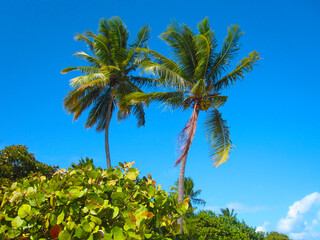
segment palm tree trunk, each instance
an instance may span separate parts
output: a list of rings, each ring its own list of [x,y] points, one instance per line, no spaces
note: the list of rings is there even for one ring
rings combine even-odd
[[[181,148],[183,152],[178,160],[178,162],[180,158],[180,164],[179,183],[178,188],[178,201],[183,203],[184,199],[184,186],[185,172],[186,162],[189,150],[191,146],[193,139],[195,135],[198,117],[199,115],[199,111],[198,102],[194,103],[194,108],[191,117],[186,126],[182,132],[184,134],[186,134],[185,139],[185,143]],[[178,220],[178,224],[180,225],[180,233],[183,233],[183,216]]]
[[[184,198],[184,187],[185,169],[187,157],[186,157],[181,161],[180,166],[179,178],[178,193],[178,200],[179,202],[183,202]],[[180,226],[180,232],[182,235],[183,231],[183,215],[178,219],[178,223]]]
[[[109,126],[111,118],[112,108],[112,97],[110,97],[107,109],[106,123],[105,126],[105,148],[107,164],[107,168],[110,168],[111,166],[111,161],[109,147]]]

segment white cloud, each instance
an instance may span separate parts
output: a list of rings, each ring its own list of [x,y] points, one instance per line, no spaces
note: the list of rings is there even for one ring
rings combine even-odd
[[[290,237],[293,239],[297,239],[298,240],[303,239],[307,239],[314,238],[319,239],[320,235],[319,233],[313,232],[301,232],[299,233],[290,233]]]
[[[320,233],[314,232],[314,228],[319,224],[317,219],[313,219],[313,220],[309,222],[304,219],[306,214],[308,213],[313,206],[320,205],[320,193],[316,192],[308,195],[299,201],[294,202],[290,207],[286,217],[279,220],[277,227],[278,231],[281,232],[289,233],[291,238],[296,239],[307,239],[316,238],[320,237]],[[320,211],[317,216],[320,221]]]
[[[278,230],[282,232],[290,232],[292,231],[297,232],[303,230],[305,226],[304,219],[304,214],[308,212],[312,206],[316,204],[320,204],[320,193],[316,192],[309,195],[308,195],[301,200],[300,201],[296,201],[293,205],[289,207],[289,210],[286,217],[285,218],[281,218],[279,222],[278,223]]]
[[[265,221],[263,225],[262,226],[258,226],[256,229],[256,232],[267,232],[267,226],[271,224],[270,223],[266,221]]]

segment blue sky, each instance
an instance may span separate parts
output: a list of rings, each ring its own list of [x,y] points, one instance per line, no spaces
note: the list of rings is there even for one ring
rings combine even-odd
[[[248,1],[162,1],[119,1],[97,0],[83,1],[11,0],[1,2],[0,18],[1,32],[1,84],[0,105],[1,113],[0,136],[0,148],[13,144],[26,144],[39,161],[65,168],[83,156],[93,157],[97,166],[105,167],[104,136],[83,128],[85,114],[74,124],[71,115],[66,114],[62,107],[62,101],[69,88],[68,81],[77,74],[60,75],[60,71],[65,67],[86,64],[71,55],[78,51],[86,51],[86,45],[72,40],[76,33],[81,33],[89,29],[97,31],[99,19],[120,16],[127,26],[132,37],[143,24],[149,24],[152,29],[152,38],[149,42],[150,48],[169,56],[168,47],[157,37],[165,30],[171,19],[185,23],[194,29],[199,21],[208,16],[220,46],[230,24],[239,24],[245,33],[241,40],[241,58],[253,50],[259,51],[263,59],[247,77],[225,93],[231,97],[221,111],[230,126],[232,140],[235,145],[228,162],[215,169],[209,157],[209,149],[205,141],[201,124],[204,120],[201,116],[195,139],[188,158],[186,174],[194,179],[197,189],[202,189],[202,198],[207,201],[206,209],[216,209],[227,206],[235,208],[239,216],[249,224],[270,231],[275,230],[285,232],[295,239],[320,239],[320,187],[319,94],[320,80],[318,71],[320,50],[319,39],[320,1]],[[134,161],[143,175],[151,173],[157,182],[167,189],[177,180],[179,168],[174,168],[176,137],[190,116],[190,112],[165,112],[157,105],[152,105],[146,112],[146,126],[137,130],[135,118],[118,123],[113,119],[110,128],[110,145],[113,164],[126,161]]]

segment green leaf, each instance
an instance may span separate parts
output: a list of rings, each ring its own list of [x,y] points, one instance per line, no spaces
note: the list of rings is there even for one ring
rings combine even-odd
[[[30,214],[31,210],[31,206],[27,204],[23,204],[19,209],[18,211],[18,215],[20,218],[24,218],[28,216]]]
[[[96,217],[91,215],[90,218],[91,216],[91,221],[98,225],[101,225],[102,222],[100,218]]]
[[[60,232],[59,235],[59,240],[71,240],[72,238],[72,236],[70,232],[67,231],[69,230],[64,230]]]
[[[90,222],[84,222],[82,225],[83,230],[89,233],[92,232],[95,226],[96,225],[92,222],[88,223]]]
[[[82,227],[78,226],[76,229],[75,234],[79,239],[83,239],[84,235],[84,231],[83,231]]]
[[[7,232],[7,236],[11,239],[15,239],[14,238],[19,236],[21,233],[21,231],[19,230],[13,229],[9,229],[8,234]]]
[[[34,207],[36,206],[40,206],[43,202],[45,202],[46,199],[44,195],[40,193],[36,192],[37,193],[34,193],[30,195],[29,196],[29,204]]]
[[[150,239],[148,238],[152,237],[152,234],[145,234],[145,238]]]
[[[129,172],[126,174],[126,178],[127,178],[133,181],[136,179],[139,174],[139,171],[137,169],[131,168],[127,171]]]
[[[67,194],[70,198],[75,199],[79,198],[83,196],[84,192],[79,190],[77,187],[72,187],[68,190],[68,194]]]
[[[58,215],[57,220],[58,220],[57,223],[58,225],[63,222],[65,215],[63,211]]]
[[[116,169],[113,173],[116,177],[120,179],[121,177],[122,179],[123,175],[122,171],[118,169],[117,171]]]
[[[207,141],[209,142],[211,151],[211,157],[214,161],[213,164],[217,167],[223,163],[226,162],[229,156],[229,152],[231,149],[231,145],[230,134],[228,126],[226,125],[226,121],[222,119],[220,112],[215,109],[207,113],[206,120],[204,124]]]
[[[104,200],[98,196],[98,195],[94,193],[90,193],[89,195],[88,193],[88,197],[87,201],[86,206],[88,210],[94,210],[98,208],[99,208],[99,209],[103,207]]]
[[[113,236],[113,239],[115,240],[126,239],[125,236],[124,232],[123,232],[122,228],[118,227],[114,227],[111,232],[112,232]]]
[[[113,209],[113,213],[112,218],[118,217],[117,216],[119,212],[119,208],[118,207],[114,207]]]
[[[24,221],[18,216],[16,217],[12,220],[11,224],[13,228],[18,228],[22,225]]]
[[[133,238],[134,239],[140,239],[138,240],[143,239],[141,237],[133,232],[128,232],[129,236]]]

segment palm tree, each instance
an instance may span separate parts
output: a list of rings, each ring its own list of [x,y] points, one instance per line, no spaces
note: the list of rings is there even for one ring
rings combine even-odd
[[[70,84],[72,88],[64,99],[64,107],[69,113],[74,114],[74,120],[77,120],[86,109],[91,108],[85,123],[85,128],[90,128],[96,125],[96,132],[105,131],[105,149],[108,168],[111,167],[111,163],[109,147],[109,126],[112,115],[117,107],[119,108],[117,115],[118,120],[125,119],[131,113],[138,119],[138,127],[145,125],[145,115],[142,104],[130,105],[120,103],[122,98],[126,95],[133,92],[143,92],[139,87],[152,84],[152,81],[147,78],[132,75],[136,70],[140,63],[144,61],[147,56],[145,53],[137,51],[137,49],[147,47],[146,42],[149,38],[150,30],[149,26],[143,26],[138,32],[136,38],[131,45],[128,45],[129,32],[119,17],[114,17],[109,20],[101,19],[99,26],[99,32],[96,36],[92,31],[88,31],[84,34],[77,34],[75,40],[85,42],[92,54],[90,55],[84,52],[77,52],[75,56],[86,60],[91,66],[71,67],[63,69],[61,73],[67,73],[78,69],[83,75],[77,77],[70,80]]]
[[[184,198],[190,198],[190,208],[193,209],[193,205],[204,205],[207,203],[202,199],[198,198],[198,197],[202,191],[203,190],[194,190],[194,186],[193,179],[190,177],[184,179]],[[175,186],[170,187],[170,189],[172,192],[172,194],[177,194],[178,192],[179,181],[178,180],[175,182]]]
[[[234,209],[231,210],[231,212],[229,208],[225,208],[224,210],[224,208],[220,208],[220,210],[222,214],[219,215],[226,217],[235,218],[236,218],[237,215],[234,211]]]
[[[94,166],[93,161],[93,159],[91,158],[85,157],[84,159],[82,156],[78,163],[71,163],[71,167],[75,169],[83,168],[84,167],[89,164],[90,165]]]
[[[191,108],[192,112],[191,117],[180,134],[178,140],[178,150],[179,156],[175,163],[176,167],[180,162],[179,187],[178,193],[180,202],[184,200],[184,177],[187,157],[196,131],[197,123],[200,111],[206,112],[206,119],[204,125],[205,132],[211,151],[211,157],[215,166],[217,167],[228,159],[231,143],[229,135],[229,130],[218,109],[227,102],[227,96],[221,96],[221,91],[233,85],[239,80],[243,79],[247,73],[251,71],[260,58],[258,52],[254,51],[240,61],[233,70],[227,71],[230,66],[231,60],[236,57],[240,49],[239,42],[240,38],[243,33],[240,29],[238,25],[232,25],[228,30],[228,34],[223,43],[222,50],[216,53],[217,45],[214,32],[210,28],[207,17],[197,25],[199,33],[195,34],[189,27],[172,22],[167,29],[160,37],[171,47],[173,59],[170,59],[154,51],[147,49],[140,49],[154,57],[154,61],[147,61],[142,64],[145,72],[154,73],[158,77],[158,81],[174,91],[143,94],[145,93],[138,93],[130,94],[126,99],[132,103],[148,103],[152,101],[159,101],[175,109],[185,108],[185,110]],[[179,222],[182,227],[182,219]]]

